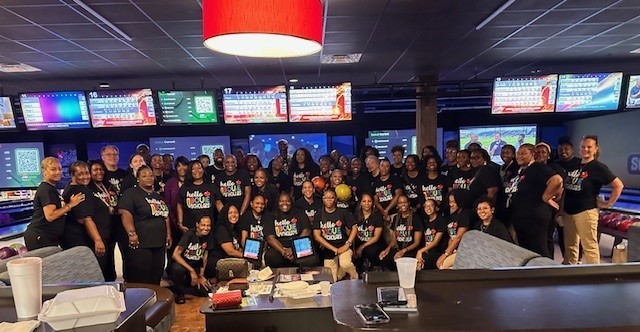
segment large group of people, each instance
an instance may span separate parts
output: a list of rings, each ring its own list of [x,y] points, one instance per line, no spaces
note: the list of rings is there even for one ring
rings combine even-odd
[[[501,144],[499,154],[504,164],[500,167],[478,143],[470,143],[466,149],[459,149],[458,141],[447,142],[444,162],[434,147],[425,147],[420,156],[409,154],[400,146],[393,148],[393,160],[380,159],[376,148],[364,147],[360,155],[350,158],[335,151],[314,161],[307,149],[301,148],[287,156],[286,143],[265,169],[255,155],[249,154],[242,161],[217,149],[212,157],[204,155],[192,161],[182,156],[133,154],[127,171],[118,168],[119,152],[116,146],[103,146],[100,160],[75,162],[70,168],[71,181],[61,195],[54,187],[63,174],[57,158],[47,157],[42,161],[43,181],[35,192],[33,220],[24,235],[28,250],[59,244],[63,249],[83,245],[93,249],[107,281],[115,280],[114,251],[116,243],[123,256],[123,273],[125,281],[159,284],[165,270],[174,282],[178,303],[184,302],[184,286],[189,284],[202,292],[216,276],[216,263],[226,258],[242,258],[246,239],[261,240],[265,248],[263,257],[251,262],[254,266],[284,267],[321,264],[331,269],[334,280],[345,278],[357,279],[360,272],[372,269],[395,269],[395,258],[417,257],[419,269],[444,269],[454,265],[458,245],[468,230],[476,229],[553,259],[553,233],[558,230],[565,264],[577,264],[580,246],[586,263],[599,263],[597,236],[598,209],[613,206],[621,193],[624,184],[597,159],[599,151],[597,136],[585,136],[580,145],[580,157],[574,157],[572,143],[566,138],[559,143],[559,160],[549,161],[551,149],[547,143],[519,145]],[[292,247],[293,239],[306,236],[314,240],[316,256],[296,261]],[[602,185],[611,185],[611,193],[607,201],[598,197]],[[343,183],[349,188],[350,194],[337,190]]]

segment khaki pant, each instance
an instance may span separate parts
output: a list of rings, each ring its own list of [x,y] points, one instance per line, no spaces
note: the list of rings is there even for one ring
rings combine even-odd
[[[350,249],[341,254],[336,256],[332,259],[324,259],[324,266],[330,268],[331,270],[334,282],[336,282],[344,277],[347,272],[349,274],[351,279],[358,279],[358,274],[355,266],[352,261],[353,251]]]
[[[565,258],[565,262],[572,265],[578,263],[579,253],[579,244],[583,249],[583,259],[586,264],[600,264],[600,258],[599,246],[597,238],[597,231],[599,215],[598,209],[594,209],[596,208],[580,212],[576,214],[568,214],[563,212],[562,217],[564,225]]]
[[[455,251],[454,253],[450,255],[445,258],[442,265],[439,269],[452,269],[455,262],[455,261],[457,254]]]

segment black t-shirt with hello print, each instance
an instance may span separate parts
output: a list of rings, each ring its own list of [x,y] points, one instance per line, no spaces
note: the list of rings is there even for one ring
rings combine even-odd
[[[161,195],[154,192],[149,193],[139,187],[134,187],[126,190],[121,198],[119,202],[119,209],[123,209],[129,211],[133,216],[135,229],[138,236],[140,248],[155,248],[165,246],[166,242],[167,231],[165,219],[168,218],[169,210]]]
[[[596,198],[599,193],[602,186],[611,183],[616,177],[607,166],[597,160],[593,160],[585,164],[578,164],[567,170],[567,176],[564,182],[565,193],[564,204],[564,210],[570,214],[574,214],[591,209],[596,208]]]
[[[352,215],[348,210],[337,208],[331,213],[327,212],[323,209],[320,210],[314,219],[313,226],[314,230],[317,229],[321,230],[321,233],[325,240],[335,247],[339,248],[345,244],[348,239],[347,229],[350,229],[355,222]]]
[[[447,223],[445,219],[441,216],[437,216],[433,221],[430,221],[428,216],[424,215],[423,218],[424,219],[423,226],[423,232],[424,246],[431,244],[435,239],[437,233],[442,233],[443,235],[437,245],[430,251],[439,252],[444,252],[446,248],[447,244],[447,236],[445,235],[447,232]]]
[[[393,228],[394,234],[398,248],[398,249],[402,249],[411,245],[414,240],[415,232],[423,232],[423,223],[421,218],[416,214],[412,214],[412,219],[410,223],[408,218],[401,217],[400,213],[393,219]]]
[[[233,205],[240,210],[244,199],[245,189],[247,186],[251,187],[251,182],[248,174],[246,171],[237,169],[232,175],[228,175],[226,172],[222,172],[216,176],[214,183],[216,189],[220,196],[220,200],[225,206],[229,205]]]
[[[264,228],[264,235],[267,236],[274,235],[282,245],[287,248],[291,247],[293,239],[299,237],[304,229],[311,229],[311,225],[308,218],[300,211],[296,210],[292,210],[286,213],[277,212],[270,223],[265,223]]]
[[[211,184],[205,182],[201,184],[186,183],[178,190],[178,202],[181,204],[183,213],[183,225],[190,229],[194,229],[196,224],[202,216],[208,216],[214,221],[215,209],[215,201],[217,198],[216,188]]]
[[[204,255],[206,251],[212,248],[213,244],[213,237],[211,233],[205,236],[197,236],[196,231],[190,229],[182,236],[177,245],[184,248],[182,256],[189,265],[194,266],[202,266]]]
[[[368,218],[364,218],[362,221],[357,223],[357,235],[356,240],[363,243],[368,241],[374,236],[375,228],[381,228],[385,225],[381,214],[376,211],[375,210]]]

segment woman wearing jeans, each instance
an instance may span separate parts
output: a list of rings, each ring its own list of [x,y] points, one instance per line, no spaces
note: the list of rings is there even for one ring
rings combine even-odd
[[[333,276],[334,282],[340,280],[348,273],[351,279],[358,279],[358,274],[352,260],[353,253],[351,247],[357,235],[357,226],[350,212],[345,209],[341,209],[336,207],[337,202],[336,193],[330,188],[323,193],[323,207],[315,217],[313,222],[314,234],[314,239],[322,246],[321,255],[324,261],[324,266],[330,268]]]
[[[567,169],[567,176],[565,180],[565,195],[563,209],[564,236],[565,246],[565,263],[572,264],[578,264],[578,243],[583,247],[585,264],[600,264],[600,256],[597,237],[597,231],[599,215],[598,209],[611,207],[618,199],[624,186],[621,180],[610,171],[607,166],[597,160],[599,149],[597,135],[588,135],[583,138],[580,149],[581,163]],[[611,185],[611,195],[607,201],[597,198],[602,186],[607,184]]]

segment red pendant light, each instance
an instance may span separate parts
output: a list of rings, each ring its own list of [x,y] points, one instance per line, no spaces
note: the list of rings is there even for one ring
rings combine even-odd
[[[242,56],[275,58],[305,56],[319,52],[322,47],[322,5],[320,0],[203,0],[203,32],[204,44],[207,48],[224,53]]]

